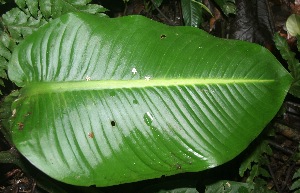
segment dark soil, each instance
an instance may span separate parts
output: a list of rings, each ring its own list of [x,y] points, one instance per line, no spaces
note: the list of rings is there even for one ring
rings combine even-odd
[[[300,13],[300,5],[294,5],[295,1],[287,0],[236,0],[237,8],[237,15],[225,16],[217,6],[209,0],[204,0],[203,3],[207,5],[215,17],[211,17],[208,13],[204,13],[204,23],[199,27],[212,34],[224,38],[231,38],[240,39],[257,43],[266,47],[277,56],[280,61],[284,62],[275,47],[272,39],[275,32],[279,32],[284,37],[288,38],[285,28],[285,22],[288,16],[293,13]],[[284,113],[277,117],[270,123],[269,127],[275,130],[274,136],[268,138],[274,154],[266,157],[270,162],[265,168],[269,173],[271,177],[266,178],[267,184],[267,188],[276,192],[287,193],[292,183],[292,178],[295,172],[300,167],[300,160],[295,159],[297,153],[300,140],[300,100],[289,95],[283,105]],[[126,4],[121,0],[99,0],[93,2],[101,4],[109,9],[107,14],[112,17],[118,17],[126,15],[139,14],[169,25],[175,26],[184,25],[182,17],[180,2],[179,0],[164,0],[161,6],[157,7],[153,6],[153,0],[131,0]],[[187,179],[191,180],[198,179],[197,183],[199,192],[205,191],[200,180],[204,177],[214,179],[228,179],[232,180],[243,181],[247,176],[240,178],[237,172],[244,155],[240,155],[235,159],[224,165],[214,169],[214,176],[210,176],[207,172],[187,174],[182,174],[169,177],[122,185],[98,189],[92,187],[88,190],[82,188],[83,192],[98,192],[100,191],[109,193],[126,192],[138,192],[148,186],[161,183],[165,183],[171,180],[178,180]],[[8,163],[2,163],[0,166],[0,192],[11,193],[19,193],[24,192],[28,193],[45,192],[42,187],[38,187],[35,176],[30,176],[16,165]],[[15,151],[4,138],[0,133],[0,151],[10,150]],[[296,47],[295,39],[292,38],[287,40],[292,48]],[[74,192],[71,186],[63,185],[70,192]]]

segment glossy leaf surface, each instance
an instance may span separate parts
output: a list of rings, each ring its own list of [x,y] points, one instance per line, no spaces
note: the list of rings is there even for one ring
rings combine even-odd
[[[201,23],[203,19],[202,18],[202,10],[203,6],[202,1],[196,0],[182,0],[181,3],[182,12],[184,23],[187,27],[188,26],[198,27]]]
[[[8,71],[9,77],[21,88],[19,97],[12,105],[11,131],[12,139],[19,150],[28,160],[51,177],[67,183],[86,186],[92,185],[105,186],[148,179],[190,171],[199,171],[214,167],[232,159],[247,147],[250,142],[258,135],[279,109],[290,85],[291,77],[276,59],[265,49],[260,46],[240,41],[224,40],[216,38],[198,29],[190,27],[172,27],[161,24],[140,16],[131,16],[113,19],[98,17],[82,13],[75,13],[65,15],[52,21],[24,40],[14,51]]]

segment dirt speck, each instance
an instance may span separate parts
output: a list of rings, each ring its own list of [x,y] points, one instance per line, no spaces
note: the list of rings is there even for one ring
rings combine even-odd
[[[18,127],[18,130],[22,131],[24,128],[24,124],[22,122],[18,122],[20,123],[17,123]]]
[[[94,138],[94,133],[93,132],[89,132],[88,135],[89,138]]]

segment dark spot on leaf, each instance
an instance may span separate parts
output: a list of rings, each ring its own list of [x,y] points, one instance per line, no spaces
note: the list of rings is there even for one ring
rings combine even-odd
[[[25,125],[21,122],[19,122],[18,124],[17,122],[18,128],[18,130],[21,130],[19,131],[23,130],[24,126]]]
[[[111,121],[111,126],[115,127],[116,126],[116,122],[115,121]]]
[[[93,132],[89,132],[88,135],[89,138],[94,138],[94,133]]]
[[[138,102],[135,98],[135,100],[133,100],[133,104],[138,104]]]
[[[160,37],[160,39],[162,39],[166,38],[166,35],[162,34]]]

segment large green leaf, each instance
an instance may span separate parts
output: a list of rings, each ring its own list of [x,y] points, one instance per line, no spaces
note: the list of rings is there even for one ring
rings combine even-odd
[[[50,22],[28,37],[15,49],[8,70],[9,78],[22,88],[19,97],[12,105],[11,132],[13,142],[23,155],[37,167],[52,177],[67,183],[86,186],[94,184],[104,186],[141,180],[190,171],[199,171],[214,167],[230,160],[246,148],[278,111],[289,88],[291,77],[269,51],[260,46],[240,41],[218,39],[198,29],[190,27],[170,27],[140,16],[131,16],[113,19],[98,17],[82,13],[71,13]]]

